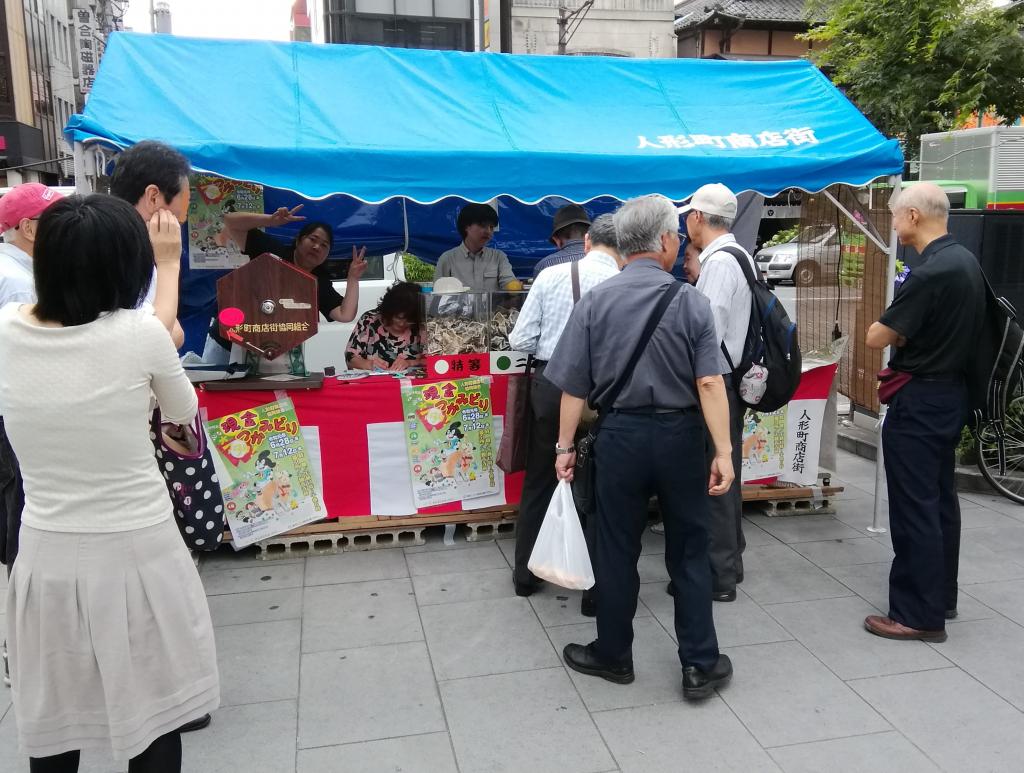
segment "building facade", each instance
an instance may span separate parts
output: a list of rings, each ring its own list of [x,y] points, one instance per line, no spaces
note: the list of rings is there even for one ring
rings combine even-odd
[[[797,38],[800,34],[809,30],[810,24],[805,13],[803,0],[721,0],[715,3],[708,0],[682,0],[676,4],[674,29],[677,37],[677,55],[682,58],[768,59],[800,58],[806,56],[817,44]]]
[[[102,54],[103,41],[110,30],[119,28],[126,3],[122,0],[0,0],[0,188],[34,180],[53,185],[72,183],[73,170],[71,150],[63,138],[63,130],[73,113],[80,111]],[[87,9],[90,22],[87,30],[80,32],[80,13]]]
[[[311,24],[307,6],[307,0],[295,0],[292,6],[291,13],[290,40],[294,42],[310,42],[312,39]]]
[[[674,17],[672,0],[595,0],[592,6],[581,15],[579,23],[565,47],[565,53],[571,55],[606,55],[641,58],[669,58],[677,56],[673,28]],[[508,0],[511,4],[510,52],[520,54],[559,54],[559,8],[564,5],[569,12],[580,9],[583,0]]]
[[[463,50],[499,50],[500,18],[491,15],[492,0],[305,0],[295,3],[292,10],[293,39],[303,39],[303,17],[308,18],[309,40],[316,43],[346,43],[378,45],[405,48]]]

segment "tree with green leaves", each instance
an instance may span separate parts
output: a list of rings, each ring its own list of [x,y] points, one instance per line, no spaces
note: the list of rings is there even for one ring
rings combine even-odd
[[[817,65],[830,69],[833,80],[883,133],[902,139],[908,157],[917,157],[920,134],[963,127],[973,114],[992,110],[1008,124],[1024,114],[1024,40],[1014,14],[992,7],[984,0],[808,0],[808,18],[827,20],[806,34],[808,39],[828,45],[812,52]]]

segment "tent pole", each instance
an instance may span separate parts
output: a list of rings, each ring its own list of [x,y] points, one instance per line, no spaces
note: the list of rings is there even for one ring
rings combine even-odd
[[[407,212],[406,207],[406,198],[402,196],[401,200],[402,204],[403,224],[404,239],[403,248],[403,252],[408,252],[409,244],[409,229]]]
[[[84,145],[80,142],[75,142],[73,146],[73,164],[75,179],[76,192],[83,195],[88,194],[92,192],[92,188],[87,171],[88,164],[86,151]]]
[[[875,484],[872,525],[867,528],[868,532],[879,534],[887,533],[887,529],[880,525],[883,506],[882,497],[882,489],[886,484],[882,440],[882,434],[886,413],[886,406],[881,404],[879,420],[877,426],[878,435],[877,442]],[[889,244],[885,291],[885,308],[891,305],[894,296],[898,242],[896,234],[892,229]],[[893,175],[889,179],[893,189],[893,196],[899,194],[902,180],[902,175]],[[891,347],[887,347],[883,353],[883,363],[887,363],[891,354]]]
[[[887,253],[891,250],[891,246],[886,244],[871,223],[863,223],[856,219],[846,207],[826,188],[822,192],[858,229],[864,233],[866,237],[876,244],[879,249]]]

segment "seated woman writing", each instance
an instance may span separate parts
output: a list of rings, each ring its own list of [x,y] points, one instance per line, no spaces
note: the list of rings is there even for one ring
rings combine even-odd
[[[421,317],[421,291],[418,285],[408,282],[400,282],[391,287],[383,296],[377,309],[364,313],[358,322],[349,340],[346,350],[346,363],[349,369],[401,371],[422,364],[423,347]]]

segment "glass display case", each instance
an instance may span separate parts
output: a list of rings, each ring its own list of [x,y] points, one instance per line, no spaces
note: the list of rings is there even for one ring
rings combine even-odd
[[[513,351],[509,341],[509,337],[514,327],[527,295],[527,291],[499,291],[490,293],[490,320],[489,324],[490,346],[490,351],[503,352]]]
[[[490,293],[482,292],[439,293],[423,294],[426,341],[426,356],[447,356],[486,353],[490,351],[490,332],[491,328]]]

